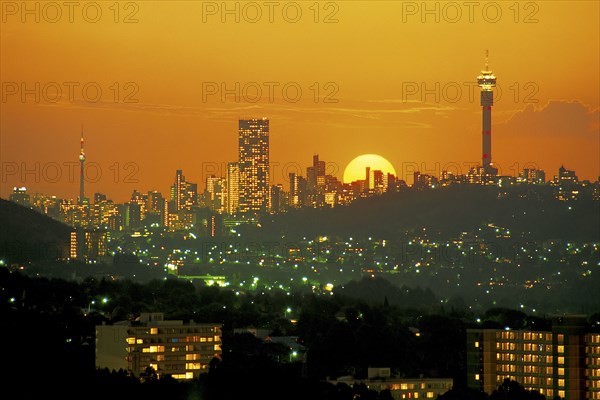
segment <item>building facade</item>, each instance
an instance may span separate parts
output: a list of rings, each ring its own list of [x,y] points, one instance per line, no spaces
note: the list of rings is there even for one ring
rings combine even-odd
[[[334,385],[341,383],[351,386],[358,384],[365,384],[368,389],[379,392],[388,389],[395,400],[406,399],[435,399],[440,395],[445,393],[453,387],[453,378],[401,378],[391,376],[390,368],[368,368],[368,379],[356,379],[352,377],[341,377],[335,380],[326,381]]]
[[[497,329],[467,329],[467,382],[469,387],[483,391],[489,394],[501,384],[505,378],[517,381],[528,390],[536,390],[548,398],[558,398],[571,400],[600,399],[600,334],[586,331],[586,318],[582,316],[554,317],[551,331],[540,331]]]
[[[239,198],[239,211],[244,214],[266,212],[270,210],[269,147],[269,121],[266,117],[259,119],[249,119],[239,120]]]
[[[138,377],[149,367],[153,368],[159,377],[169,375],[178,380],[194,379],[203,373],[208,372],[209,365],[212,359],[221,355],[221,325],[210,323],[185,323],[180,320],[164,320],[163,313],[142,313],[139,321],[133,322],[126,321],[112,325],[106,325],[96,326],[96,367],[116,370],[123,369]]]

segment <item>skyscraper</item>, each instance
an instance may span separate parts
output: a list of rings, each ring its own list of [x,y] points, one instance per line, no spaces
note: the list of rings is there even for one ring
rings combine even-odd
[[[174,184],[172,187],[171,196],[171,200],[174,200],[176,205],[176,210],[178,211],[183,208],[184,198],[183,194],[184,192],[185,178],[183,175],[182,170],[176,170],[176,175]]]
[[[320,207],[324,205],[324,197],[326,180],[325,173],[326,168],[325,161],[319,161],[319,155],[313,155],[313,165],[307,168],[307,183],[309,200],[313,207]]]
[[[240,178],[239,163],[235,162],[227,163],[226,190],[226,212],[229,214],[234,214],[238,211],[239,203],[239,182]]]
[[[269,121],[266,117],[261,119],[245,119],[239,120],[239,211],[246,214],[250,213],[267,212],[270,206],[269,163]]]
[[[493,90],[496,85],[496,78],[492,71],[489,69],[487,53],[486,51],[486,59],[485,68],[477,78],[478,85],[481,89],[482,123],[482,164],[485,174],[496,175],[498,170],[492,166],[491,135],[491,114],[493,103]]]
[[[195,183],[187,182],[181,170],[176,170],[176,175],[174,184],[171,187],[171,193],[170,200],[174,203],[175,211],[179,211],[183,209],[189,209],[192,207],[197,206],[197,184]]]

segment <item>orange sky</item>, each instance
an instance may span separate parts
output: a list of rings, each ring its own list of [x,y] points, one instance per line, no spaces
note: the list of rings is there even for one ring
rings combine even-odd
[[[0,74],[2,83],[0,121],[1,197],[7,198],[13,186],[27,186],[29,191],[76,198],[79,183],[69,175],[78,155],[80,126],[85,125],[87,161],[93,163],[85,193],[103,192],[116,201],[125,201],[134,189],[168,191],[177,169],[183,169],[186,178],[204,188],[204,176],[237,157],[237,119],[269,116],[273,181],[287,186],[285,176],[299,166],[306,168],[315,153],[328,162],[328,171],[341,178],[346,164],[359,154],[372,153],[385,157],[410,184],[413,169],[438,174],[444,167],[465,173],[469,165],[479,162],[481,114],[477,89],[471,86],[483,65],[485,48],[490,50],[490,66],[497,76],[501,92],[493,110],[493,160],[504,174],[513,175],[525,166],[538,166],[551,178],[561,164],[576,171],[581,179],[597,180],[600,174],[599,109],[600,10],[598,1],[476,2],[471,10],[464,2],[427,2],[428,14],[423,2],[369,1],[308,2],[275,2],[271,17],[266,2],[227,2],[232,13],[222,14],[222,2],[180,1],[119,2],[118,12],[113,2],[76,2],[71,14],[62,1],[60,11],[40,2],[28,2],[33,14],[23,13],[23,2],[2,2]],[[231,93],[221,98],[221,85],[234,90],[239,84],[239,100]],[[94,103],[96,87],[103,91]],[[216,94],[206,93],[207,88],[219,90]],[[40,99],[35,102],[36,82]],[[22,88],[34,91],[23,96]]]

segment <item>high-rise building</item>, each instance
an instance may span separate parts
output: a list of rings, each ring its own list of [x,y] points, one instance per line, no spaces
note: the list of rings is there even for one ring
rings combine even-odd
[[[190,209],[190,208],[198,205],[198,199],[197,184],[195,183],[187,182],[181,170],[176,170],[176,175],[174,184],[171,187],[171,199],[174,203],[177,211],[184,209]]]
[[[239,205],[239,184],[240,176],[239,163],[235,162],[227,163],[226,187],[225,196],[226,212],[231,215],[237,213]]]
[[[313,165],[307,168],[307,194],[309,203],[314,207],[323,207],[325,200],[325,195],[326,177],[325,172],[326,166],[325,161],[319,161],[319,155],[313,155]]]
[[[9,200],[15,203],[19,204],[23,206],[28,207],[31,205],[30,196],[27,192],[27,191],[26,187],[14,187],[12,192],[9,197]]]
[[[533,168],[534,169],[524,168],[516,182],[532,184],[541,184],[545,183],[545,171],[541,170]]]
[[[491,175],[497,175],[497,169],[492,166],[492,145],[491,114],[493,103],[493,90],[496,85],[496,77],[489,68],[487,55],[486,51],[486,59],[485,68],[477,78],[478,85],[481,89],[482,123],[482,165],[486,174]]]
[[[555,180],[557,180],[558,184],[573,184],[578,182],[578,178],[575,172],[576,171],[566,169],[562,164],[560,168],[559,168],[557,177],[555,177]]]
[[[224,179],[220,177],[216,177],[213,175],[209,175],[211,176],[207,176],[206,181],[205,198],[206,204],[212,211],[222,212],[224,207],[223,190],[224,183]]]
[[[148,196],[147,194],[143,194],[136,189],[134,189],[131,196],[130,201],[130,203],[135,203],[139,204],[140,208],[140,220],[144,220],[147,212],[146,208],[148,201]]]
[[[263,212],[267,212],[270,208],[269,161],[269,121],[266,117],[261,119],[245,119],[239,120],[239,173],[240,177],[239,184],[239,212],[246,214],[254,214]]]
[[[306,205],[307,191],[307,183],[306,179],[301,176],[299,176],[294,173],[290,173],[289,176],[290,187],[289,194],[289,203],[290,207],[300,208]]]
[[[551,330],[473,329],[467,329],[467,383],[469,387],[483,391],[489,394],[507,378],[518,382],[529,390],[536,390],[547,398],[574,399],[600,399],[600,334],[587,328],[585,316],[562,316],[553,318]]]
[[[279,184],[271,186],[271,206],[272,212],[277,213],[284,211],[287,207],[288,200],[286,194],[283,189],[283,185]]]
[[[87,229],[79,227],[71,231],[70,238],[70,258],[85,261],[87,262],[96,260],[100,257],[107,255],[108,231],[101,229]]]
[[[147,201],[146,208],[147,212],[153,213],[157,215],[161,213],[164,206],[164,199],[161,193],[157,191],[149,191],[147,194]]]
[[[125,229],[136,229],[140,228],[141,224],[141,208],[139,203],[135,202],[128,202],[123,204],[123,212],[121,213],[123,217],[123,225]]]
[[[183,194],[184,192],[185,178],[183,175],[182,170],[176,170],[176,175],[174,184],[171,188],[171,200],[175,200],[176,210],[179,211],[183,206],[184,202],[184,198]]]

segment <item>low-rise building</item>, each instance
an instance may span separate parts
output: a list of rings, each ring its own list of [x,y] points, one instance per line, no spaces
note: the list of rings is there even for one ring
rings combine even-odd
[[[125,321],[113,324],[96,326],[96,368],[115,370],[122,369],[131,372],[135,377],[140,377],[147,367],[152,367],[156,372],[158,377],[169,375],[178,380],[191,379],[197,378],[201,374],[208,371],[210,362],[216,357],[220,359],[221,351],[221,325],[214,323],[196,323],[192,321],[185,323],[181,320],[164,320],[164,313],[142,313],[138,321]]]
[[[327,380],[327,382],[336,385],[340,382],[351,387],[357,384],[363,384],[369,389],[378,392],[389,389],[392,396],[395,400],[404,399],[433,399],[440,395],[445,393],[453,387],[453,378],[404,378],[391,376],[390,368],[368,368],[368,375],[367,379],[357,379],[351,376],[345,377],[340,377],[334,380]]]

